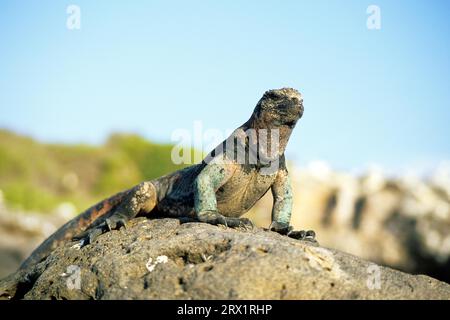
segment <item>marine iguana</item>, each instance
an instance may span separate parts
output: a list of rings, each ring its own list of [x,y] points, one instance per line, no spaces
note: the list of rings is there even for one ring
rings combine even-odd
[[[303,114],[303,98],[297,90],[288,88],[266,91],[257,104],[250,118],[209,154],[202,162],[150,181],[143,182],[125,191],[116,194],[91,207],[64,225],[46,240],[22,263],[19,270],[23,270],[41,261],[63,242],[71,240],[79,240],[82,246],[92,243],[102,233],[125,226],[126,222],[136,216],[163,217],[185,217],[216,225],[220,224],[230,227],[253,227],[249,218],[238,218],[245,213],[271,188],[273,196],[272,222],[269,229],[296,239],[315,241],[314,231],[294,231],[290,224],[292,205],[292,191],[285,162],[284,151],[292,131]]]

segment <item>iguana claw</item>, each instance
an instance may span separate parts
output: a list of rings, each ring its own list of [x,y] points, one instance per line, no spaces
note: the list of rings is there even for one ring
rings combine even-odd
[[[239,218],[225,217],[228,226],[232,228],[238,228],[253,229],[253,223],[247,218]]]
[[[303,230],[299,230],[301,231],[291,231],[286,235],[289,237],[299,240],[309,241],[315,243],[317,243],[316,238],[315,240],[316,235],[314,231],[313,230],[309,230],[305,231]]]
[[[206,211],[203,211],[198,214],[198,219],[202,222],[208,223],[213,225],[217,225],[221,224],[226,226],[227,227],[228,227],[227,218],[222,215],[216,211],[210,210]]]
[[[273,221],[269,227],[269,230],[272,231],[279,233],[283,235],[288,235],[293,229],[293,227],[288,224],[275,221]]]
[[[108,231],[119,229],[126,226],[127,219],[122,215],[117,213],[106,219],[98,225],[88,229],[82,233],[74,237],[73,240],[79,240],[82,247],[89,244],[93,243],[100,235]]]
[[[273,221],[270,226],[268,230],[273,231],[279,233],[298,240],[303,240],[312,242],[316,243],[317,242],[315,238],[316,236],[315,232],[312,230],[306,230],[294,231],[292,226],[282,223],[275,221]]]
[[[123,216],[119,214],[116,214],[109,218],[105,219],[105,223],[108,229],[108,231],[112,230],[119,229],[122,227],[126,227],[126,225],[127,219]]]
[[[198,219],[202,222],[208,223],[210,224],[217,225],[221,224],[231,228],[235,228],[240,227],[248,229],[253,229],[253,224],[248,218],[244,218],[226,217],[222,215],[216,211],[208,210],[210,211],[204,211],[198,214]]]

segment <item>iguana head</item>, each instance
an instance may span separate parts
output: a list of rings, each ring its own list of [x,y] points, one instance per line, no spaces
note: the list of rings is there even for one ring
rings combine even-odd
[[[269,134],[268,138],[269,142],[265,145],[260,142],[259,147],[260,152],[267,154],[268,149],[270,148],[271,135],[275,128],[278,135],[279,133],[279,141],[277,154],[282,155],[285,149],[291,133],[297,122],[303,116],[303,99],[301,95],[297,90],[290,88],[281,88],[283,89],[267,90],[257,104],[251,117],[247,123],[248,127],[258,130],[267,129]]]
[[[234,131],[232,135],[211,152],[211,159],[224,151],[230,158],[241,161],[250,168],[255,164],[261,167],[268,167],[276,169],[272,164],[277,163],[283,155],[291,133],[297,122],[303,116],[303,100],[301,95],[297,90],[290,88],[284,88],[266,91],[263,96],[258,102],[250,119]]]
[[[281,128],[286,127],[292,129],[303,114],[303,99],[301,95],[297,90],[290,88],[281,88],[283,89],[278,89],[266,91],[256,106],[252,116],[254,125],[260,128]]]

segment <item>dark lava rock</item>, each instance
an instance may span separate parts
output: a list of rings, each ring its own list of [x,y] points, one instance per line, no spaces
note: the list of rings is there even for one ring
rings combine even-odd
[[[450,299],[450,286],[427,276],[411,275],[385,267],[379,266],[351,255],[287,237],[258,228],[251,230],[238,230],[196,222],[182,224],[176,219],[153,219],[137,218],[129,222],[126,228],[109,232],[99,237],[97,241],[80,249],[74,241],[58,248],[45,260],[26,272],[20,272],[12,275],[0,282],[0,294],[3,298],[46,299]]]

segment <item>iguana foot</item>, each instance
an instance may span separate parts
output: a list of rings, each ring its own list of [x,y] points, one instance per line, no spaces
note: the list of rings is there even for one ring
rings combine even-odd
[[[216,211],[210,210],[206,211],[203,211],[197,214],[199,221],[207,223],[214,225],[219,225],[219,224],[223,225],[228,226],[226,218],[222,215]]]
[[[88,229],[82,233],[74,237],[73,240],[80,241],[82,246],[84,246],[93,243],[100,235],[104,233],[112,230],[119,229],[126,226],[126,223],[129,219],[125,216],[119,213],[115,213],[115,214],[109,217],[104,219],[104,221],[99,223],[99,224]]]
[[[272,231],[276,232],[283,235],[288,235],[293,229],[293,227],[288,224],[282,223],[275,221],[273,221],[269,227],[269,230]]]
[[[252,222],[247,218],[239,218],[225,217],[226,221],[228,226],[232,228],[236,228],[241,227],[247,229],[253,229],[254,226]]]
[[[311,241],[309,242],[317,243],[316,238],[315,240],[316,235],[314,231],[312,230],[306,230],[294,231],[292,226],[282,223],[274,221],[270,224],[269,230],[279,233],[298,240]]]
[[[300,240],[310,241],[313,242],[317,242],[315,238],[316,236],[314,231],[313,230],[309,230],[305,231],[306,230],[302,230],[298,231],[291,231],[286,235],[288,236],[295,239]]]
[[[216,211],[208,210],[210,211],[204,211],[198,214],[198,219],[203,222],[215,225],[220,225],[218,224],[224,225],[228,227],[235,228],[239,227],[248,228],[253,228],[253,223],[249,219],[245,218],[240,218],[226,217],[222,215]]]

